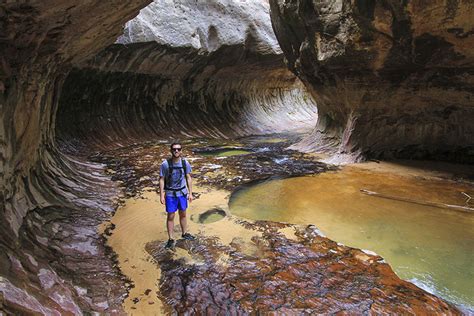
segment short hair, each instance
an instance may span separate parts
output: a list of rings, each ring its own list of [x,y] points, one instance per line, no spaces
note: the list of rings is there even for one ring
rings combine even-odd
[[[181,143],[179,142],[173,142],[170,146],[170,150],[174,149],[173,148],[173,146],[178,145],[180,145],[182,149],[182,147],[183,147]]]

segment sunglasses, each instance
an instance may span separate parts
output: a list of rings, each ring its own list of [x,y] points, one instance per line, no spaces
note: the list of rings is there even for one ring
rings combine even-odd
[[[183,149],[181,148],[172,148],[171,151],[180,151]]]

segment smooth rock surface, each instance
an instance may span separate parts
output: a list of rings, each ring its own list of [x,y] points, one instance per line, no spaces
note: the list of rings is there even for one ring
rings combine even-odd
[[[167,0],[156,0],[140,11],[138,16],[126,24],[123,35],[118,38],[117,43],[124,44],[154,42],[172,47],[192,47],[203,52],[212,52],[223,46],[231,46],[245,43],[249,50],[256,52],[271,54],[280,54],[281,52],[272,28],[269,13],[269,4],[267,0],[248,0],[244,1],[226,0],[192,1],[179,0],[175,1]]]
[[[87,144],[107,145],[111,142],[124,144],[165,135],[176,135],[173,137],[204,136],[223,138],[293,130],[308,130],[317,115],[315,104],[300,82],[284,68],[281,56],[252,54],[247,51],[245,46],[223,47],[212,53],[203,55],[193,48],[172,49],[152,43],[123,46],[115,45],[99,55],[91,62],[92,68],[74,70],[66,79],[57,117],[57,133],[63,142],[80,141]]]
[[[341,154],[347,154],[346,160],[356,160],[365,156],[386,157],[432,158],[473,162],[474,134],[473,80],[474,70],[474,19],[474,3],[470,1],[377,1],[340,1],[270,0],[273,26],[289,68],[305,83],[318,103],[319,118],[312,134],[297,147],[306,150],[324,149]]]

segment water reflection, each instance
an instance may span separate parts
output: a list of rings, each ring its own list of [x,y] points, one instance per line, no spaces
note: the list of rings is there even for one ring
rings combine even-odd
[[[429,291],[453,302],[474,308],[474,213],[453,210],[367,195],[360,192],[361,188],[392,197],[400,197],[404,199],[435,204],[450,204],[473,207],[472,203],[466,206],[466,198],[462,192],[474,197],[474,186],[441,180],[429,180],[419,177],[406,177],[390,173],[373,172],[354,168],[347,168],[340,172],[330,172],[312,177],[302,177],[268,181],[240,191],[232,196],[230,204],[231,212],[236,215],[252,219],[263,219],[302,224],[315,223],[327,237],[350,246],[375,251],[386,259],[401,278],[410,280]]]

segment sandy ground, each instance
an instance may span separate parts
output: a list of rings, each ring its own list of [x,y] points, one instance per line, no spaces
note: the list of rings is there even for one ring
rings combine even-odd
[[[151,257],[145,250],[145,244],[151,240],[160,239],[166,240],[166,233],[164,223],[165,216],[160,208],[157,207],[159,203],[156,192],[146,191],[141,198],[135,199],[128,199],[125,204],[117,210],[111,222],[116,225],[111,236],[108,237],[108,245],[111,246],[118,255],[119,264],[122,272],[131,279],[135,287],[130,290],[130,295],[124,302],[124,307],[128,315],[159,315],[162,307],[161,301],[157,297],[156,293],[158,289],[157,283],[160,277],[160,270],[156,266]]]
[[[155,240],[163,241],[163,247],[167,240],[166,223],[166,214],[163,206],[159,201],[159,195],[151,188],[147,188],[139,198],[128,199],[124,205],[118,209],[110,223],[117,225],[108,238],[108,243],[118,255],[119,266],[124,274],[135,284],[123,305],[127,315],[163,315],[163,306],[156,294],[159,290],[160,269],[145,250],[146,244]],[[224,245],[229,244],[237,237],[242,244],[252,245],[251,238],[261,233],[250,230],[234,223],[232,218],[226,217],[219,221],[207,224],[197,223],[189,219],[194,215],[198,215],[210,209],[219,208],[228,212],[228,202],[229,192],[212,190],[201,187],[195,187],[193,192],[201,194],[199,198],[193,201],[188,210],[188,230],[193,234],[204,234],[208,236],[217,236]],[[190,262],[194,259],[184,250],[176,248],[174,255]],[[175,221],[175,240],[182,234],[177,215]],[[284,232],[289,236],[294,236],[294,232],[290,230]],[[226,264],[226,258],[222,257],[220,263]],[[248,251],[252,251],[251,246]]]

